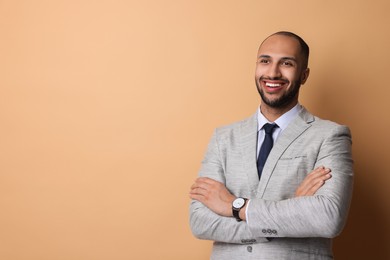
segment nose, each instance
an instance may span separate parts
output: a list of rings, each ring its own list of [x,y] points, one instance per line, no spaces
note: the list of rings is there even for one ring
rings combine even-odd
[[[268,68],[268,72],[267,70],[268,77],[273,78],[278,78],[282,76],[281,73],[280,69],[277,63],[275,63],[271,64]]]

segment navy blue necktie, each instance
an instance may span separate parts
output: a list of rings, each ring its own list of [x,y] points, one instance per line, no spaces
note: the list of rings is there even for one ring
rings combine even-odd
[[[273,146],[273,141],[272,134],[275,128],[278,127],[276,124],[270,124],[268,123],[263,126],[263,128],[265,132],[265,137],[260,149],[258,158],[257,163],[257,164],[259,179],[261,178],[262,171],[263,169],[268,156]]]

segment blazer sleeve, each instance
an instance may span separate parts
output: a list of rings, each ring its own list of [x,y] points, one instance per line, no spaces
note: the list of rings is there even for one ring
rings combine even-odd
[[[293,198],[279,201],[269,201],[257,198],[252,200],[247,212],[248,216],[248,224],[252,233],[256,237],[324,237],[331,238],[337,236],[342,230],[345,224],[352,196],[353,178],[353,164],[351,152],[351,137],[349,129],[345,126],[338,125],[331,129],[320,145],[315,163],[315,167],[324,166],[331,169],[332,178],[328,180],[317,192],[314,196],[309,196]],[[274,232],[266,232],[270,230]]]
[[[192,199],[190,206],[190,225],[193,235],[200,239],[210,240],[229,243],[242,243],[267,242],[268,240],[264,238],[255,239],[250,230],[248,225],[244,221],[238,222],[232,217],[224,217],[215,213],[209,209],[200,202]],[[199,177],[208,177],[223,183],[226,184],[224,173],[224,164],[220,155],[220,149],[218,145],[218,135],[216,130],[213,135],[206,152],[199,175]]]

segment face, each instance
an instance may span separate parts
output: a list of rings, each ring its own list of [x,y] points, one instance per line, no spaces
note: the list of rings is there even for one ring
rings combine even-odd
[[[262,106],[265,105],[270,107],[279,109],[292,108],[298,101],[299,89],[301,84],[304,84],[309,74],[309,69],[303,67],[304,61],[303,55],[301,53],[299,42],[295,39],[291,37],[283,35],[274,35],[266,39],[260,47],[258,53],[255,76],[256,83],[258,91],[262,99]]]

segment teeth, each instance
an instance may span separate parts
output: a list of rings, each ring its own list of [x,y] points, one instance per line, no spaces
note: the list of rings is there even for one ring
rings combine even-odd
[[[266,82],[266,86],[273,87],[280,87],[281,85],[281,84],[267,83]]]

